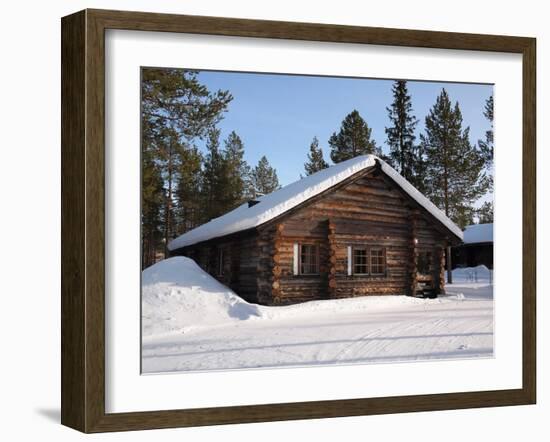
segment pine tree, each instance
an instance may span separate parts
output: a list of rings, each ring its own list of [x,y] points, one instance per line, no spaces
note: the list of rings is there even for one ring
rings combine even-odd
[[[469,142],[469,128],[462,129],[463,120],[458,102],[453,106],[444,88],[425,120],[425,134],[421,134],[421,145],[425,152],[426,158],[426,192],[431,201],[442,210],[450,218],[462,228],[471,222],[474,212],[473,203],[488,190],[488,180],[484,173],[485,161],[482,153]]]
[[[331,148],[330,157],[334,163],[338,163],[360,155],[371,154],[381,155],[381,151],[376,145],[375,141],[371,137],[372,130],[361,116],[357,110],[354,110],[345,117],[338,133],[333,133],[329,140],[329,144]]]
[[[478,223],[480,224],[489,223],[493,223],[493,203],[490,201],[485,201],[479,209],[477,209]]]
[[[240,137],[233,130],[225,141],[224,154],[224,158],[226,162],[226,168],[228,187],[226,190],[227,201],[226,202],[227,210],[231,210],[242,203],[250,195],[250,168],[244,159],[244,145]]]
[[[161,168],[161,176],[163,177],[165,185],[163,214],[164,234],[163,240],[164,242],[164,251],[165,257],[168,256],[168,242],[175,236],[174,219],[175,218],[174,193],[178,167],[181,165],[181,155],[184,149],[178,138],[176,131],[172,128],[167,127],[161,131],[159,143],[160,149],[157,163]]]
[[[485,140],[481,140],[478,142],[481,152],[484,156],[487,165],[490,169],[492,167],[494,151],[494,142],[493,123],[494,107],[493,96],[491,95],[486,101],[484,109],[483,114],[490,124],[490,129],[486,131],[485,136]]]
[[[226,212],[226,189],[227,183],[226,164],[223,154],[220,150],[220,130],[216,128],[211,128],[208,133],[208,137],[206,147],[208,152],[205,159],[204,164],[202,191],[202,196],[203,220],[208,221],[221,215]]]
[[[266,157],[262,156],[257,165],[252,172],[252,183],[255,195],[254,197],[268,194],[280,188],[277,175],[275,169],[271,167]]]
[[[153,156],[149,150],[145,150],[142,155],[141,167],[142,171],[141,206],[141,226],[142,246],[141,250],[142,256],[141,261],[143,269],[155,263],[157,253],[160,252],[159,246],[160,246],[163,234],[161,229],[162,223],[162,212],[164,197],[164,190],[163,181],[158,167],[156,167]]]
[[[415,145],[413,150],[414,154],[415,161],[414,168],[414,175],[411,177],[410,182],[417,190],[423,194],[428,194],[428,166],[426,158],[426,147],[421,141],[419,144]]]
[[[203,223],[203,217],[201,201],[202,178],[202,169],[203,157],[198,148],[194,146],[183,150],[181,157],[181,163],[178,170],[178,175],[175,194],[177,203],[176,205],[177,227],[178,235],[196,227]]]
[[[476,209],[470,206],[463,206],[457,213],[454,218],[454,222],[463,229],[467,226],[474,224],[475,217],[477,213]]]
[[[199,72],[189,70],[157,68],[142,69],[142,117],[154,128],[165,128],[169,127],[175,130],[179,136],[188,140],[206,135],[207,130],[219,122],[228,105],[233,98],[229,92],[219,90],[212,94],[205,85],[201,85],[197,77]]]
[[[421,160],[418,149],[414,146],[415,140],[415,129],[418,123],[417,119],[412,113],[412,107],[411,98],[408,92],[407,86],[407,82],[403,80],[399,80],[394,82],[392,89],[393,97],[393,101],[390,107],[386,108],[392,126],[384,128],[387,135],[387,143],[390,148],[390,152],[388,158],[389,162],[399,173],[416,187],[416,177],[417,169]]]
[[[307,176],[324,169],[328,168],[329,164],[324,160],[323,155],[323,151],[319,146],[319,142],[317,137],[315,136],[312,141],[309,154],[307,155],[308,161],[304,165]]]
[[[248,201],[255,198],[255,192],[253,182],[253,171],[250,165],[245,161],[243,168],[242,173],[244,188],[243,187],[242,201]]]
[[[491,95],[486,101],[484,109],[483,114],[490,124],[490,129],[486,131],[485,136],[485,140],[479,140],[478,143],[481,152],[484,157],[486,163],[486,167],[488,176],[490,190],[494,189],[493,188],[493,176],[492,172],[493,166],[494,144],[493,123],[493,111],[494,107],[493,96]]]
[[[147,168],[155,168],[163,182],[163,190],[156,190],[163,201],[162,216],[157,227],[164,233],[155,246],[155,250],[164,247],[165,256],[168,252],[167,243],[178,234],[176,225],[182,221],[174,222],[181,210],[176,205],[179,200],[175,197],[176,184],[179,180],[178,174],[183,166],[183,156],[194,139],[206,136],[208,130],[220,121],[232,98],[228,91],[211,92],[198,81],[198,72],[178,69],[148,68],[142,70],[141,96],[142,144],[142,152],[152,157]]]

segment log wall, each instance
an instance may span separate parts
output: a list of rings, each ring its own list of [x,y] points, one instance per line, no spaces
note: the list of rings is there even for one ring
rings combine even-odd
[[[260,250],[258,246],[258,234],[252,233],[248,235],[239,236],[229,240],[214,240],[181,249],[174,253],[192,258],[204,270],[219,281],[229,287],[248,302],[260,302],[258,295],[258,269],[260,265]],[[220,275],[219,269],[220,249],[223,250],[223,271]]]
[[[278,303],[285,304],[317,299],[338,298],[368,295],[413,294],[416,283],[416,252],[428,250],[432,253],[432,271],[436,282],[440,284],[440,263],[438,250],[445,245],[444,235],[435,230],[432,222],[424,217],[407,199],[397,187],[382,175],[365,177],[296,212],[280,223],[283,227],[277,240],[279,250],[277,254],[279,282],[277,295]],[[381,276],[348,275],[347,246],[383,247],[386,255],[386,274]],[[318,244],[320,253],[320,275],[293,275],[293,247],[295,243]]]
[[[278,241],[278,291],[277,304],[288,304],[328,298],[328,275],[330,267],[329,234],[329,226],[327,220],[308,216],[308,211],[306,210],[296,216],[284,221],[281,225],[281,232]],[[318,245],[319,251],[319,275],[293,275],[294,249],[294,243]]]

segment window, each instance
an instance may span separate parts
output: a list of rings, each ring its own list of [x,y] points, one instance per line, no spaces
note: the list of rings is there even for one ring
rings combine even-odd
[[[385,248],[373,247],[356,247],[348,246],[348,275],[386,275],[386,269]]]
[[[302,244],[300,247],[300,273],[305,275],[310,274],[319,274],[319,265],[318,246],[309,244]]]
[[[384,250],[380,248],[370,248],[370,273],[374,275],[378,275],[385,274],[385,261]]]
[[[353,248],[353,274],[369,274],[368,267],[368,250],[365,248]]]

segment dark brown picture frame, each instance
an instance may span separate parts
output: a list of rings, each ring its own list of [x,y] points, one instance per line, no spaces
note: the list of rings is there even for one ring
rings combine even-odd
[[[334,417],[529,404],[534,404],[536,399],[536,81],[536,40],[532,38],[286,22],[99,10],[84,10],[62,19],[62,335],[62,399],[61,420],[63,424],[84,432],[97,432]],[[522,54],[523,72],[523,316],[523,385],[518,389],[356,399],[122,413],[105,413],[105,162],[105,29],[135,30],[348,43],[515,53]]]

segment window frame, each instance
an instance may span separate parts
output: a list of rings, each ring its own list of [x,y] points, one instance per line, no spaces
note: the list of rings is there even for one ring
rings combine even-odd
[[[368,276],[369,277],[387,277],[387,261],[386,256],[387,248],[383,246],[379,246],[355,245],[351,245],[351,258],[352,262],[351,269],[351,277],[355,276],[362,277]],[[359,273],[355,271],[356,267],[356,256],[355,251],[366,251],[366,273]],[[383,272],[375,273],[372,270],[372,251],[382,251],[382,260]]]
[[[370,276],[370,249],[366,246],[352,246],[352,264],[351,271],[353,277],[355,275],[360,276]],[[356,251],[365,251],[365,260],[366,258],[365,264],[361,264],[360,266],[364,266],[366,268],[366,272],[356,272],[355,267],[359,266],[356,262]]]
[[[315,243],[303,242],[305,243],[298,243],[298,272],[297,276],[313,276],[320,275],[320,251],[319,244]],[[304,266],[303,257],[303,246],[312,247],[315,249],[315,253],[308,256],[315,256],[315,272],[307,273],[303,273],[303,264]]]
[[[374,246],[369,248],[369,274],[372,276],[386,276],[387,274],[386,252],[386,248],[384,247],[383,247]],[[372,270],[373,265],[372,262],[373,258],[372,253],[374,251],[380,251],[381,253],[382,265],[383,271],[381,272],[374,273]]]

